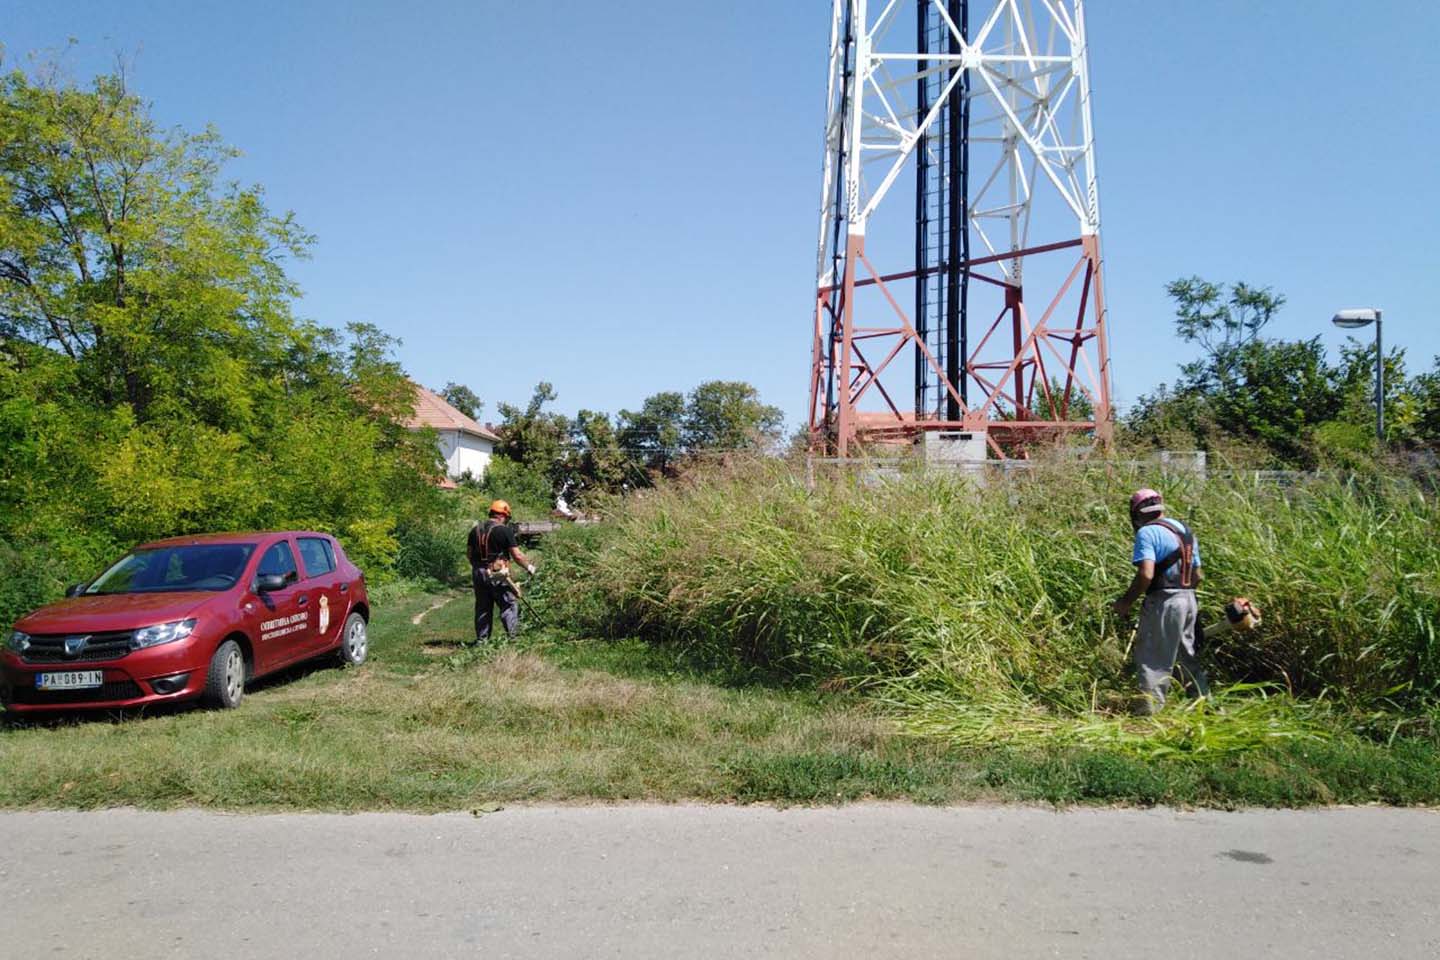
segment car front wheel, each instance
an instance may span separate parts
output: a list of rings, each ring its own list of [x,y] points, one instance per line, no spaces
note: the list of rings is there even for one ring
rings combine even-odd
[[[337,654],[341,664],[360,665],[365,661],[368,654],[368,626],[363,616],[357,612],[351,612],[345,623],[342,641]]]
[[[238,706],[243,698],[246,675],[246,667],[243,652],[235,641],[227,640],[218,647],[210,662],[203,698],[206,705],[217,708],[228,709]]]

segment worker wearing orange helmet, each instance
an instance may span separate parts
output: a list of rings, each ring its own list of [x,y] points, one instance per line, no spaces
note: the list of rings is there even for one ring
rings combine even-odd
[[[494,611],[498,606],[501,621],[509,637],[515,637],[519,627],[519,591],[510,573],[510,562],[520,563],[532,576],[537,568],[519,548],[509,522],[511,511],[507,501],[497,499],[490,504],[487,522],[473,525],[467,539],[467,555],[472,568],[472,584],[475,596],[475,634],[477,643],[485,643],[491,635]]]
[[[1136,491],[1130,499],[1130,517],[1134,533],[1132,560],[1136,571],[1129,589],[1114,603],[1116,615],[1127,618],[1136,600],[1144,597],[1133,654],[1142,695],[1141,712],[1152,713],[1162,707],[1177,665],[1186,686],[1201,696],[1208,696],[1208,680],[1197,659],[1196,641],[1197,605],[1195,590],[1202,576],[1199,546],[1194,534],[1180,521],[1167,517],[1160,492],[1147,488]]]

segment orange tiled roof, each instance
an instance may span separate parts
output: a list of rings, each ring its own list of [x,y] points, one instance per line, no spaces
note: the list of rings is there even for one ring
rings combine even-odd
[[[416,408],[414,414],[407,423],[410,428],[429,427],[439,430],[456,430],[497,443],[501,439],[495,432],[459,411],[440,396],[424,387],[416,384]]]

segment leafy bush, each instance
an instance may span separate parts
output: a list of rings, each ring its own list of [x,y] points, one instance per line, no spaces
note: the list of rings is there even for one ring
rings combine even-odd
[[[395,562],[395,575],[405,580],[454,584],[461,583],[465,572],[464,538],[469,524],[459,518],[449,518],[450,522],[438,522],[441,518],[436,517],[425,520],[414,520],[406,523],[397,533],[398,551]]]
[[[51,549],[42,546],[20,551],[0,539],[0,610],[26,611],[60,595],[66,585],[67,575],[70,571]]]
[[[510,503],[515,518],[523,520],[547,518],[554,506],[554,495],[550,480],[544,471],[498,454],[491,460],[485,475],[476,488],[480,496],[471,500],[469,512],[476,518],[484,520],[490,499],[503,499]]]

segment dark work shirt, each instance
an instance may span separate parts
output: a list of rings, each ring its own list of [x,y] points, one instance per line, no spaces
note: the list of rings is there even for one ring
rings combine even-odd
[[[511,560],[511,550],[518,546],[512,528],[504,524],[486,522],[471,530],[470,555],[473,563],[485,565],[499,557]],[[480,548],[483,540],[485,547],[483,554]]]

